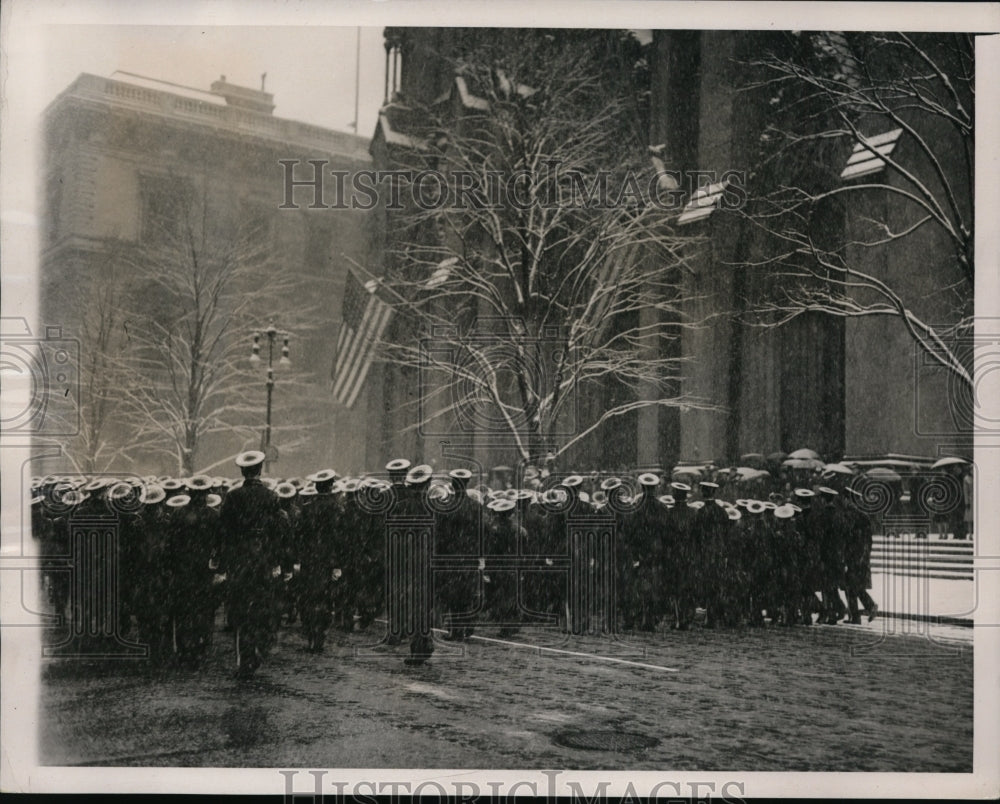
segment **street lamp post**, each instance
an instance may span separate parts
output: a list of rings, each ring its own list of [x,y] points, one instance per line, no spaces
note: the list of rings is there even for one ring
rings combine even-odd
[[[265,426],[261,439],[261,450],[265,455],[264,472],[268,472],[271,462],[271,435],[272,401],[273,391],[275,383],[273,361],[274,345],[278,338],[282,338],[281,356],[278,365],[287,366],[291,364],[289,357],[289,337],[288,333],[278,331],[273,324],[269,323],[267,329],[253,333],[252,353],[250,359],[252,365],[261,362],[260,351],[262,338],[266,338],[268,349],[266,384],[266,417]]]

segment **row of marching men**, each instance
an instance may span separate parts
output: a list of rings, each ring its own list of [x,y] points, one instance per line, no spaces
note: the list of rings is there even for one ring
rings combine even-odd
[[[120,579],[119,622],[134,627],[154,659],[199,664],[212,641],[216,611],[224,603],[240,674],[252,674],[273,646],[280,623],[300,621],[308,649],[322,652],[328,630],[365,628],[388,612],[390,640],[410,640],[411,663],[423,662],[433,650],[431,625],[445,625],[447,639],[466,639],[478,624],[495,624],[504,636],[531,622],[560,622],[577,633],[596,627],[595,612],[603,612],[602,629],[690,628],[697,618],[706,625],[812,624],[814,614],[831,625],[845,616],[860,623],[861,606],[872,619],[878,610],[870,595],[871,524],[846,484],[797,489],[791,499],[720,501],[715,483],[669,483],[653,472],[633,478],[605,478],[598,503],[580,489],[584,478],[573,474],[527,489],[470,488],[471,472],[455,468],[442,484],[429,467],[397,458],[386,466],[388,478],[341,479],[332,469],[314,473],[305,484],[274,483],[260,477],[263,453],[249,452],[236,459],[244,477],[236,483],[200,476],[174,481],[44,478],[34,483],[33,525],[44,555],[64,555],[72,517],[113,510],[118,523]],[[430,522],[422,565],[415,557],[395,575],[386,562],[390,518]],[[46,573],[53,606],[66,611],[66,573]],[[419,580],[431,553],[438,568],[429,584]],[[593,533],[606,534],[605,549],[594,548]]]

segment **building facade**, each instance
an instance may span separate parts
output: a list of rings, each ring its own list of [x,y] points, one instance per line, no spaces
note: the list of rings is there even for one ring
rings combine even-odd
[[[130,282],[131,267],[156,243],[164,225],[176,225],[179,210],[195,209],[207,224],[201,231],[234,231],[250,220],[260,245],[268,249],[275,269],[300,279],[296,297],[277,299],[259,311],[258,326],[274,311],[315,310],[308,327],[299,328],[277,317],[273,325],[288,332],[292,367],[276,366],[273,396],[274,444],[278,458],[268,470],[274,475],[294,476],[326,465],[359,471],[364,455],[364,416],[330,404],[329,377],[340,321],[341,301],[348,262],[367,262],[370,244],[364,210],[315,207],[312,187],[292,185],[289,200],[286,171],[291,167],[293,181],[309,181],[316,169],[356,171],[371,165],[365,139],[273,115],[274,99],[268,92],[233,85],[223,77],[204,91],[124,73],[107,78],[83,73],[51,103],[44,114],[44,221],[40,298],[43,324],[62,326],[64,336],[81,341],[81,413],[85,420],[101,397],[110,408],[98,435],[105,447],[89,468],[157,474],[177,472],[177,463],[145,451],[116,416],[114,380],[103,395],[93,393],[103,371],[111,371],[116,356],[106,343],[97,343],[101,305],[119,304],[113,292],[96,292]],[[258,380],[237,392],[247,410],[241,434],[225,431],[207,435],[198,446],[193,469],[221,473],[231,469],[231,457],[242,449],[258,448],[265,418],[265,375],[262,369]],[[47,470],[84,469],[94,448],[75,440],[67,441],[68,457],[47,460]],[[120,346],[128,340],[128,311],[106,319],[114,329],[108,338]],[[251,323],[233,323],[229,336],[244,344],[247,359],[251,354]]]
[[[654,31],[644,54],[649,69],[648,147],[681,180],[684,205],[669,213],[678,229],[696,236],[702,244],[688,255],[684,282],[693,301],[687,313],[698,325],[681,329],[671,355],[686,361],[680,392],[708,401],[713,409],[650,406],[618,419],[588,445],[567,456],[566,464],[582,470],[605,470],[609,438],[622,464],[640,467],[668,467],[680,462],[738,465],[742,455],[788,452],[807,446],[828,460],[909,461],[922,466],[947,453],[971,457],[971,424],[963,396],[969,389],[917,346],[905,321],[910,313],[940,332],[954,331],[971,312],[972,286],[944,226],[920,225],[880,247],[861,246],[857,221],[869,217],[893,231],[913,224],[904,194],[916,183],[935,197],[955,196],[955,214],[971,222],[972,169],[961,137],[932,117],[903,114],[903,136],[890,132],[898,113],[858,115],[858,136],[895,138],[892,171],[849,136],[808,154],[804,164],[790,166],[791,178],[817,195],[854,182],[884,186],[867,194],[851,194],[849,203],[817,204],[812,222],[821,242],[874,283],[845,301],[880,313],[844,314],[843,300],[835,311],[800,310],[777,325],[773,299],[782,297],[781,272],[767,267],[780,249],[754,219],[753,194],[781,177],[763,177],[759,169],[778,120],[773,86],[760,82],[762,55],[804,59],[832,73],[850,92],[857,91],[862,59],[877,85],[894,79],[889,73],[906,59],[880,61],[877,51],[858,56],[845,36],[739,31]],[[417,149],[432,136],[418,110],[434,103],[474,108],[483,101],[467,93],[449,58],[471,33],[452,29],[386,29],[386,99],[370,149],[377,167],[399,167],[399,153]],[[371,374],[372,398],[369,453],[441,462],[440,446],[405,428],[404,398],[420,393],[417,373],[383,365]],[[731,176],[751,204],[696,210],[707,186]],[[630,390],[608,385],[585,397],[598,410]],[[870,287],[883,284],[899,298],[897,315],[871,296]],[[488,449],[476,452],[481,463],[507,462],[510,454]],[[379,221],[388,243],[393,216],[381,209]],[[941,43],[932,38],[922,43],[932,55]],[[875,165],[868,175],[847,165]],[[941,171],[950,178],[946,188],[938,180]],[[950,347],[962,351],[961,338]]]

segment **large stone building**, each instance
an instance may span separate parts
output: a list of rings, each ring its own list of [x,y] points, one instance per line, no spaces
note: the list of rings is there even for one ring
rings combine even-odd
[[[808,311],[777,327],[760,326],[775,279],[746,267],[772,258],[775,243],[759,236],[746,210],[708,206],[678,224],[706,242],[689,260],[688,288],[698,300],[689,313],[704,325],[684,330],[672,348],[686,363],[681,391],[712,402],[714,411],[652,406],[624,417],[564,462],[584,470],[605,468],[609,436],[618,459],[631,466],[669,466],[679,462],[738,463],[741,455],[814,448],[828,460],[909,461],[924,465],[943,454],[971,455],[971,427],[963,385],[946,371],[934,370],[898,315],[841,316]],[[775,114],[774,91],[746,89],[756,76],[748,65],[766,52],[812,47],[838,70],[858,70],[845,37],[721,31],[655,31],[645,53],[649,73],[648,144],[668,168],[685,177],[699,171],[719,177],[733,170],[751,195],[761,180],[748,175],[761,158],[760,145]],[[833,241],[840,236],[847,260],[897,292],[906,309],[943,332],[971,313],[972,287],[942,226],[918,226],[907,236],[876,249],[848,245],[856,232],[847,212],[867,214],[890,227],[910,226],[901,195],[876,190],[866,197],[852,195],[851,208],[820,206],[821,226]],[[464,32],[451,29],[386,29],[386,100],[371,147],[378,168],[399,167],[402,152],[420,147],[428,123],[419,109],[450,103],[456,110],[484,108],[482,99],[471,96],[449,60]],[[960,136],[926,117],[906,118],[915,127],[899,138],[883,120],[861,134],[889,136],[898,163],[931,193],[943,199],[945,191],[935,177],[939,167],[951,180],[958,212],[971,221],[971,169]],[[404,427],[413,423],[399,413],[408,397],[420,393],[416,371],[384,366],[370,375],[370,455],[399,454],[437,464],[441,459],[440,444]],[[829,188],[872,172],[868,180],[907,189],[899,171],[845,168],[866,160],[851,138],[841,138],[831,147],[812,153],[810,167]],[[609,385],[588,396],[587,403],[601,408],[623,390]],[[927,137],[941,163],[936,167],[912,138]],[[479,462],[508,461],[509,453],[476,450]],[[379,221],[385,238],[391,239],[392,213],[383,210]],[[900,62],[881,63],[869,52],[867,66],[876,73]],[[688,203],[697,185],[684,187]]]
[[[41,297],[43,323],[62,326],[64,336],[81,340],[83,416],[96,401],[91,390],[101,367],[92,329],[101,300],[91,295],[95,287],[128,280],[128,266],[156,244],[157,229],[176,222],[177,210],[190,206],[219,226],[253,221],[277,268],[303,280],[296,298],[274,299],[273,310],[316,309],[310,328],[298,329],[277,318],[274,326],[289,330],[292,367],[277,367],[273,398],[274,443],[280,455],[270,474],[295,476],[329,464],[340,469],[361,469],[364,453],[364,416],[330,403],[329,378],[339,326],[345,274],[349,261],[366,262],[369,243],[363,210],[313,208],[312,188],[294,187],[293,203],[288,203],[284,160],[295,160],[293,179],[308,180],[314,170],[305,160],[320,160],[320,170],[356,171],[371,165],[365,139],[273,115],[274,99],[268,92],[233,85],[222,76],[207,92],[121,72],[108,77],[82,74],[51,102],[44,115],[45,230],[43,235]],[[240,450],[259,446],[265,415],[265,378],[262,369],[258,379],[239,392],[249,409],[243,434],[222,432],[206,436],[199,445],[193,468],[220,472],[232,470],[228,459]],[[158,474],[177,471],[177,461],[145,451],[142,444],[128,444],[129,430],[118,421],[111,384],[111,411],[99,435],[107,445],[93,467]],[[68,457],[86,469],[88,447],[70,439]],[[238,322],[232,334],[251,357],[251,327]],[[67,459],[50,460],[45,468],[72,469]],[[129,325],[120,318],[113,322],[120,337]],[[129,462],[113,452],[125,445]],[[271,311],[265,301],[261,323]]]

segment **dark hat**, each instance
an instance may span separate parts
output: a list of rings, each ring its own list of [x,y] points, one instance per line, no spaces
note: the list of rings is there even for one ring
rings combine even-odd
[[[236,465],[242,468],[253,467],[262,464],[266,457],[263,452],[254,450],[244,452],[237,456],[235,461]]]

